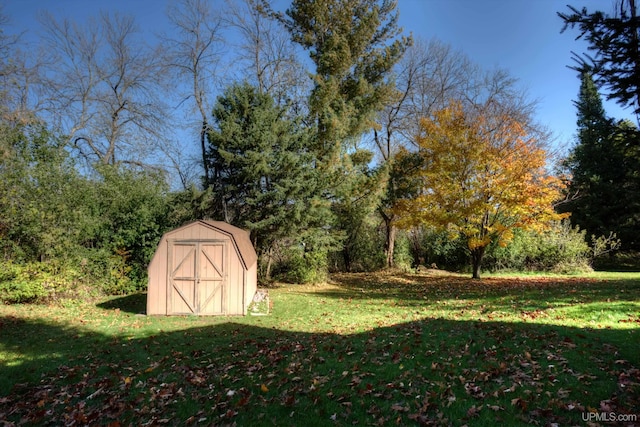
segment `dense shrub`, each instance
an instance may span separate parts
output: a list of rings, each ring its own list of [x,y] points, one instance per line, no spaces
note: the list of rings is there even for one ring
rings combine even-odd
[[[41,283],[33,280],[33,278],[16,278],[13,280],[5,282],[0,282],[0,301],[10,304],[15,303],[23,303],[36,302],[44,299],[47,297],[47,293]]]
[[[146,285],[146,268],[163,233],[172,226],[168,219],[168,189],[165,178],[159,173],[112,168],[101,168],[102,177],[94,185],[94,192],[100,218],[96,239],[96,245],[107,250],[107,283],[104,289],[110,294],[123,294],[143,289]]]
[[[438,231],[432,228],[424,227],[412,231],[412,239],[414,243],[415,251],[419,251],[419,256],[420,264],[427,266],[435,265],[438,268],[456,271],[468,267],[469,263],[469,255],[463,239],[452,239],[448,233],[443,231]]]
[[[569,221],[554,222],[549,230],[539,233],[531,231],[515,230],[513,240],[505,247],[494,245],[490,248],[485,258],[485,268],[490,270],[547,271],[562,273],[572,273],[590,271],[590,249],[585,237],[585,232],[576,227],[572,227]]]
[[[360,223],[357,233],[353,233],[348,242],[345,242],[343,249],[339,251],[333,251],[329,253],[329,265],[331,271],[345,271],[358,272],[377,271],[385,266],[384,242],[385,238],[383,232],[375,221],[369,217]]]
[[[616,252],[611,252],[594,260],[593,265],[595,269],[604,270],[627,271],[640,271],[640,252],[620,251],[614,251]]]
[[[394,263],[395,267],[405,271],[412,269],[416,263],[415,261],[410,238],[406,231],[399,231],[397,234],[394,249]]]
[[[586,240],[585,232],[571,226],[568,221],[554,222],[550,229],[540,233],[518,229],[514,230],[514,237],[505,248],[495,243],[489,246],[483,261],[483,269],[491,271],[505,270],[516,271],[547,271],[561,273],[572,273],[590,271],[590,267],[592,252]],[[413,259],[413,265],[436,266],[437,268],[458,271],[466,271],[469,267],[469,252],[463,239],[454,239],[446,232],[437,231],[426,226],[407,231],[406,238],[398,238],[398,247],[403,248],[407,243]]]
[[[87,290],[84,285],[84,278],[82,272],[67,264],[61,264],[55,260],[47,262],[32,262],[24,264],[17,264],[10,262],[1,263],[2,274],[0,274],[0,301],[7,303],[48,302],[70,297],[86,296]]]
[[[19,303],[32,302],[45,297],[46,293],[41,283],[34,281],[32,277],[24,272],[21,267],[12,263],[3,263],[0,267],[0,301],[8,303]]]
[[[99,166],[92,175],[83,175],[78,172],[61,139],[55,137],[42,126],[36,124],[28,126],[0,125],[0,209],[0,261],[5,267],[0,282],[0,300],[6,302],[21,302],[57,299],[63,296],[85,293],[86,287],[98,292],[121,294],[143,289],[146,284],[146,267],[162,234],[168,227],[168,189],[165,178],[161,173],[128,169],[121,166]]]
[[[273,278],[291,283],[321,283],[327,280],[328,276],[328,257],[326,252],[318,251],[305,251],[304,247],[294,246],[286,249],[283,255],[274,267]]]

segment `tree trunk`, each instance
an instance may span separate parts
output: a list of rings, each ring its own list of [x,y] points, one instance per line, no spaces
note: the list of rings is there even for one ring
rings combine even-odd
[[[345,246],[342,251],[344,266],[346,272],[351,272],[351,254],[348,248]]]
[[[202,158],[204,173],[204,181],[208,186],[210,178],[209,173],[209,168],[207,156],[207,149],[206,145],[207,139],[208,124],[206,120],[203,120],[202,126],[200,132],[200,139]]]
[[[395,243],[397,231],[397,227],[391,221],[387,224],[387,228],[386,230],[387,234],[386,239],[386,247],[387,267],[391,268],[394,267],[394,255]]]
[[[483,246],[472,250],[471,252],[472,270],[472,279],[480,279],[480,268],[481,264],[486,248]]]
[[[269,249],[267,253],[267,263],[265,275],[265,281],[269,282],[271,279],[271,271],[273,256],[273,247],[269,247]]]
[[[392,268],[394,265],[394,255],[395,243],[397,232],[397,228],[393,221],[393,215],[386,215],[382,209],[378,209],[384,221],[385,225],[386,238],[385,245],[386,264],[388,268]]]

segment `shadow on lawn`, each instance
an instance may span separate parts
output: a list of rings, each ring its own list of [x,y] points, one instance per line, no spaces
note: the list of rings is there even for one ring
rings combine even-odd
[[[640,357],[636,347],[616,348],[611,342],[638,341],[638,330],[593,330],[544,325],[429,319],[401,324],[352,335],[296,332],[231,322],[162,333],[147,338],[126,339],[47,322],[4,317],[0,319],[0,344],[5,349],[25,355],[15,366],[1,366],[0,419],[31,424],[107,423],[162,424],[182,425],[201,420],[215,424],[340,425],[381,423],[428,424],[443,418],[454,424],[467,422],[491,424],[541,421],[571,424],[580,423],[580,414],[590,408],[624,414],[640,408]]]
[[[109,310],[118,309],[121,311],[134,314],[146,314],[147,293],[137,293],[135,294],[114,298],[99,304],[97,304],[97,307]]]

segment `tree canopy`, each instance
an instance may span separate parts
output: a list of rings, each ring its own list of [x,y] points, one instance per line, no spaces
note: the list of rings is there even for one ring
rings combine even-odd
[[[286,117],[286,107],[277,105],[268,93],[259,93],[259,89],[246,83],[230,86],[214,107],[212,129],[209,134],[207,156],[212,177],[208,183],[214,192],[210,215],[251,230],[254,243],[259,253],[270,260],[270,254],[277,241],[287,239],[300,243],[306,238],[306,243],[312,245],[314,228],[329,214],[327,204],[319,200],[320,189],[316,171],[313,166],[314,156],[308,151],[308,141],[311,135],[309,129],[303,127],[298,119]],[[265,272],[269,279],[269,267]]]
[[[577,62],[576,70],[592,73],[597,83],[606,87],[609,91],[608,99],[613,99],[625,107],[631,107],[636,115],[640,114],[640,20],[637,14],[636,0],[621,0],[613,16],[602,11],[588,12],[587,8],[578,9],[572,6],[568,6],[570,12],[558,12],[558,16],[564,21],[563,32],[568,28],[578,28],[580,32],[577,38],[583,38],[587,41],[589,49],[594,55],[574,55]]]
[[[623,247],[630,249],[639,247],[637,230],[639,206],[637,202],[640,188],[636,173],[640,168],[637,127],[629,121],[616,121],[606,115],[599,92],[589,72],[583,72],[581,76],[581,84],[578,98],[575,104],[577,111],[577,128],[576,143],[564,163],[571,175],[567,192],[570,201],[561,209],[572,212],[571,222],[595,235],[606,235],[614,233],[621,238]]]
[[[67,288],[91,282],[110,293],[126,292],[144,287],[145,267],[159,238],[167,229],[207,217],[224,220],[249,230],[259,254],[260,279],[275,278],[296,281],[323,280],[329,270],[364,270],[397,265],[405,268],[423,262],[427,247],[455,251],[456,268],[471,255],[476,277],[485,251],[558,218],[552,207],[560,183],[547,173],[541,128],[531,121],[534,106],[507,71],[485,70],[442,42],[416,43],[399,26],[397,0],[293,0],[284,12],[274,12],[270,0],[244,0],[213,8],[204,0],[176,0],[167,11],[172,33],[155,36],[139,33],[134,17],[113,14],[90,17],[81,23],[42,14],[42,51],[5,32],[0,32],[0,217],[0,266],[20,264],[10,275],[0,275],[0,293],[7,289],[14,300],[48,293],[26,291],[19,276],[33,271],[60,274]],[[615,123],[595,110],[583,117],[584,139],[595,138],[610,154],[577,147],[573,158],[575,184],[594,207],[607,188],[592,183],[618,180],[614,167],[602,172],[584,169],[603,155],[620,164],[623,187],[613,192],[619,200],[637,195],[637,130],[628,122]],[[630,231],[638,219],[618,202],[616,214]],[[587,121],[598,115],[599,128]],[[447,233],[461,238],[445,242]]]
[[[374,114],[380,110],[391,94],[392,84],[389,77],[393,67],[400,59],[411,42],[411,38],[401,36],[401,29],[397,24],[396,0],[294,0],[284,15],[277,15],[290,33],[292,40],[307,50],[315,66],[313,77],[314,86],[309,102],[311,115],[317,121],[317,146],[322,158],[328,155],[333,162],[348,138],[357,137],[369,128]]]
[[[423,118],[420,123],[420,133],[416,139],[418,152],[403,151],[401,156],[417,156],[422,162],[411,172],[420,180],[418,197],[399,201],[397,210],[401,217],[400,226],[409,226],[426,223],[448,231],[452,237],[465,239],[472,262],[473,278],[479,278],[480,265],[486,248],[492,243],[507,244],[512,237],[514,228],[541,229],[551,221],[563,218],[553,210],[553,204],[560,196],[560,181],[546,173],[546,153],[535,138],[527,133],[526,124],[508,116],[493,116],[485,111],[466,111],[460,102],[453,102],[449,106],[435,112],[432,118]]]

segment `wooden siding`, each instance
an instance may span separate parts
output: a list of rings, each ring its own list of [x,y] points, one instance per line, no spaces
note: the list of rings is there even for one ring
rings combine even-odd
[[[199,221],[166,233],[162,238],[148,268],[149,280],[147,302],[147,314],[154,315],[183,314],[216,315],[244,315],[257,289],[257,257],[246,232],[224,223]]]

